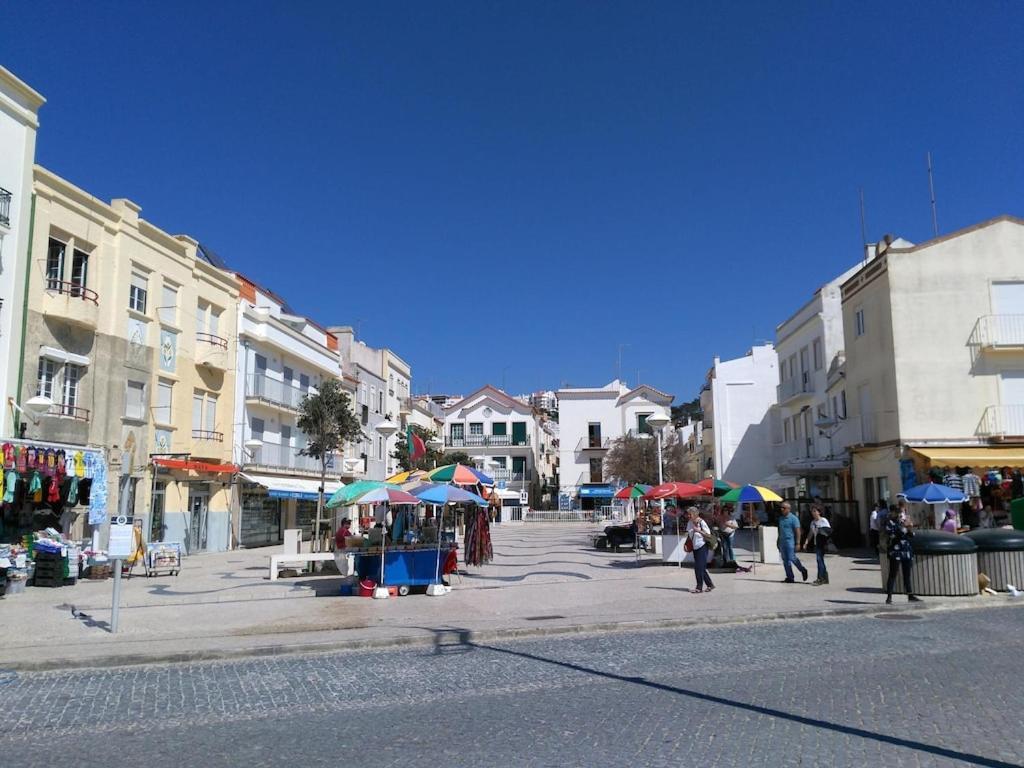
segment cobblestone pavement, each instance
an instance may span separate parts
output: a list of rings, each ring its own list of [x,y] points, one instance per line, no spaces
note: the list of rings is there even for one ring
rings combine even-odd
[[[263,659],[29,674],[0,673],[4,718],[0,747],[4,766],[49,766],[137,763],[149,766],[407,765],[470,766],[872,766],[1024,765],[1024,679],[1017,666],[1024,655],[1024,614],[1016,607],[969,611],[908,613],[681,630],[566,637],[466,646],[456,633],[439,633],[433,648],[271,657]]]

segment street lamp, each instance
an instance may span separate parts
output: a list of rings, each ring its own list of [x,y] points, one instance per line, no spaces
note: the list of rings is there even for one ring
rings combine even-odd
[[[662,453],[662,431],[670,422],[669,416],[659,413],[655,413],[648,417],[646,421],[647,425],[651,427],[655,433],[657,444],[658,476],[658,484],[663,484]]]
[[[395,424],[388,419],[385,420],[376,425],[375,429],[384,439],[386,452],[388,439],[397,432],[398,428]],[[381,581],[383,582],[385,547],[384,543],[387,532],[387,513],[385,512],[381,533],[382,538],[381,543]],[[382,582],[375,587],[372,597],[375,599],[387,599],[389,596],[387,588]]]
[[[441,452],[444,446],[443,442],[439,437],[435,436],[426,441],[426,447],[435,453]],[[435,470],[437,466],[437,460],[435,456],[434,463]]]

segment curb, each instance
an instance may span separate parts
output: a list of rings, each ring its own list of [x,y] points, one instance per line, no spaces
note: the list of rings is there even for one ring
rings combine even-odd
[[[260,658],[269,656],[380,650],[434,646],[454,647],[490,642],[570,635],[584,635],[646,630],[689,629],[796,620],[811,620],[920,612],[924,613],[1004,607],[1023,607],[1024,602],[992,601],[976,603],[932,603],[811,609],[744,616],[713,617],[703,616],[675,619],[613,621],[545,627],[515,627],[493,630],[472,630],[455,627],[431,629],[432,635],[415,635],[384,638],[333,640],[322,642],[289,643],[229,649],[213,649],[150,654],[114,654],[86,659],[63,659],[0,663],[0,672],[39,672],[76,670],[175,663],[191,663]]]

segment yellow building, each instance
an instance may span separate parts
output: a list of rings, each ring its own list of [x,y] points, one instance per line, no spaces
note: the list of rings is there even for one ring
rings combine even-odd
[[[207,251],[191,237],[170,235],[140,217],[141,208],[127,198],[105,203],[37,165],[34,176],[35,207],[30,247],[22,397],[45,396],[55,404],[28,437],[72,445],[104,447],[109,464],[108,511],[123,510],[143,520],[147,537],[183,542],[190,552],[230,547],[231,484],[236,470],[232,464],[236,316],[239,282]],[[74,526],[86,524],[80,515]]]

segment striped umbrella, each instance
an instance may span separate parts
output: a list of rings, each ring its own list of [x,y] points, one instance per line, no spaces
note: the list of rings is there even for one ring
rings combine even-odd
[[[750,485],[746,485],[741,487],[732,489],[719,498],[724,503],[751,503],[780,502],[783,500],[778,494],[771,490],[762,486]]]
[[[707,478],[696,483],[706,490],[707,495],[721,496],[738,487],[738,484],[733,483],[719,479]]]
[[[451,464],[442,466],[428,472],[426,476],[432,482],[452,483],[459,485],[475,485],[480,484],[489,486],[494,485],[494,480],[475,468],[460,464]]]
[[[613,498],[618,499],[633,499],[643,497],[651,488],[651,486],[637,483],[619,490],[615,493]]]
[[[644,499],[660,499],[689,498],[709,495],[706,490],[697,484],[682,482],[671,482],[661,484],[649,489],[642,497]]]

